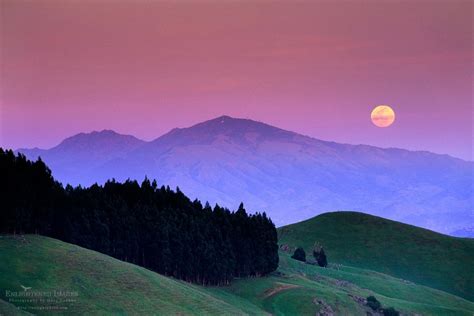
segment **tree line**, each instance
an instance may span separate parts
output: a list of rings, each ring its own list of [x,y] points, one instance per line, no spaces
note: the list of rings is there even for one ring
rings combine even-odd
[[[218,205],[212,208],[207,202],[204,206],[197,200],[192,201],[177,188],[176,192],[165,186],[158,187],[156,181],[145,180],[141,183],[129,180],[122,183],[111,180],[102,185],[95,184],[87,188],[81,187],[63,186],[52,177],[51,172],[41,159],[30,161],[22,154],[15,155],[11,150],[0,149],[0,232],[9,234],[34,233],[52,237],[106,254],[144,267],[159,273],[187,281],[205,285],[227,285],[234,277],[262,276],[275,270],[278,265],[277,233],[274,225],[265,213],[247,214],[242,203],[234,213]]]

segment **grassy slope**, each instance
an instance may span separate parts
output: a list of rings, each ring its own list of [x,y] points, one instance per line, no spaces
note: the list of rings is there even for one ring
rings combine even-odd
[[[350,295],[364,297],[375,295],[385,306],[392,306],[406,313],[429,315],[473,315],[474,303],[447,293],[414,284],[373,271],[343,266],[338,269],[326,269],[302,263],[289,258],[289,254],[280,252],[280,270],[269,277],[237,280],[229,287],[219,287],[205,288],[170,279],[134,265],[122,262],[96,252],[48,238],[30,235],[22,238],[0,235],[0,314],[11,315],[14,310],[4,295],[5,290],[22,291],[19,285],[31,286],[33,290],[61,289],[80,292],[76,302],[64,305],[68,307],[67,313],[82,314],[185,314],[232,315],[241,314],[262,315],[268,313],[279,315],[314,315],[321,307],[314,299],[325,301],[337,314],[354,315],[366,314],[367,308],[357,303]],[[33,311],[40,314],[48,312]]]
[[[34,315],[30,313],[20,310],[14,305],[0,299],[0,315]]]
[[[330,305],[333,311],[338,315],[365,315],[369,309],[362,305],[357,303],[353,297],[366,297],[373,294],[386,307],[393,307],[406,314],[441,315],[472,315],[474,311],[474,303],[448,293],[412,283],[377,272],[352,267],[342,266],[337,269],[320,267],[307,264],[291,259],[289,254],[280,252],[280,266],[278,272],[266,278],[254,279],[236,280],[230,287],[209,289],[215,293],[230,293],[235,296],[241,296],[257,306],[275,315],[313,315],[322,307],[313,301],[319,299]]]
[[[353,212],[336,212],[323,214],[303,222],[278,228],[280,244],[287,244],[291,246],[303,246],[309,255],[315,240],[324,246],[329,262],[340,263],[349,266],[368,269],[391,275],[452,293],[470,300],[474,300],[474,275],[471,270],[474,265],[474,240],[451,237],[416,227],[365,214]]]
[[[15,238],[11,236],[0,236],[0,301],[0,314],[10,315],[12,306],[7,304],[9,299],[5,297],[5,290],[22,291],[20,285],[28,286],[37,291],[66,290],[79,292],[76,302],[59,304],[68,308],[65,312],[69,314],[150,314],[154,313],[167,314],[222,314],[263,313],[260,309],[237,297],[227,296],[227,302],[213,295],[204,288],[168,278],[131,264],[126,263],[96,252],[49,238],[29,235],[24,238]],[[39,304],[18,304],[25,306],[49,306],[53,304]],[[49,313],[36,310],[26,309],[36,314]]]

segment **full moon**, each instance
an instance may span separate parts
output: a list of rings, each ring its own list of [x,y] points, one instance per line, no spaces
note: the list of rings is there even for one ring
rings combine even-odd
[[[387,127],[391,125],[395,120],[395,113],[391,107],[387,105],[379,105],[372,110],[371,115],[371,119],[374,125],[378,127]]]

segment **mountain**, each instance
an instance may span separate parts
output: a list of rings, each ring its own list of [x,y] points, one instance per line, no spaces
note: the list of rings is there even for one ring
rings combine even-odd
[[[122,157],[146,143],[133,136],[119,134],[111,130],[104,130],[99,132],[95,131],[90,133],[81,133],[68,138],[64,140],[58,145],[48,150],[38,149],[18,149],[17,152],[21,152],[31,159],[42,158],[52,170],[55,177],[64,183],[79,184],[85,185],[94,182],[94,170],[110,160]]]
[[[329,262],[336,262],[341,264],[373,270],[455,294],[470,300],[474,300],[474,276],[471,272],[474,262],[474,240],[443,235],[432,231],[361,213],[351,212],[335,212],[323,214],[299,223],[279,228],[279,243],[288,246],[303,247],[310,256],[315,242],[323,246]]]
[[[51,168],[55,177],[62,182],[87,185],[96,182],[103,182],[110,178],[121,180],[129,178],[141,180],[146,176],[157,179],[158,183],[178,187],[189,196],[232,207],[244,201],[248,209],[254,211],[266,211],[278,226],[309,218],[324,211],[337,210],[350,210],[367,212],[443,232],[454,230],[473,222],[473,187],[474,163],[444,155],[390,148],[385,149],[364,145],[351,145],[319,140],[280,129],[260,122],[223,116],[186,128],[177,128],[150,142],[133,141],[117,148],[110,153],[104,154],[86,148],[101,148],[107,144],[98,145],[99,141],[92,135],[100,135],[105,132],[79,135],[70,138],[66,143],[73,143],[80,137],[84,146],[65,146],[64,142],[52,149],[41,152],[42,157]],[[113,139],[123,139],[128,136],[113,134]],[[31,152],[19,150],[31,158]]]
[[[132,264],[120,261],[100,253],[39,235],[0,235],[0,315],[17,315],[33,313],[39,315],[50,315],[52,310],[39,308],[60,307],[59,314],[86,314],[90,315],[131,314],[190,315],[320,315],[366,315],[371,311],[363,302],[367,296],[373,295],[386,307],[393,307],[406,315],[473,315],[474,303],[448,293],[409,282],[380,273],[364,269],[345,266],[322,268],[293,260],[287,253],[280,252],[280,267],[277,273],[267,277],[240,279],[228,286],[218,287],[202,287],[163,276]],[[66,301],[60,302],[60,297],[46,303],[38,303],[40,294],[45,296],[54,291],[71,294]],[[22,286],[29,288],[30,300],[14,298],[6,292],[24,293]]]
[[[452,236],[464,238],[474,238],[474,226],[470,227],[467,227],[458,229],[449,233]]]

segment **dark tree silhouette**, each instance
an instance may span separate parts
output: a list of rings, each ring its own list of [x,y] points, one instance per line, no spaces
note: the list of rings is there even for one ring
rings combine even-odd
[[[372,310],[376,311],[380,309],[382,305],[381,304],[374,296],[371,296],[367,297],[367,306],[369,306]]]
[[[303,248],[299,247],[294,251],[294,253],[291,258],[301,261],[306,262],[306,254]]]
[[[399,316],[400,314],[399,312],[392,307],[388,307],[390,308],[383,308],[382,311],[383,315],[386,316]]]
[[[313,248],[313,256],[320,267],[327,267],[328,264],[326,255],[324,251],[323,247],[316,242]]]
[[[28,161],[24,155],[16,155],[10,150],[5,151],[0,148],[0,233],[35,233],[45,235],[104,253],[125,261],[137,264],[160,273],[191,282],[207,285],[229,284],[233,277],[259,276],[274,271],[278,265],[277,233],[274,225],[265,213],[248,215],[242,203],[236,213],[217,205],[212,209],[208,203],[203,207],[199,200],[191,201],[177,188],[175,192],[167,186],[158,187],[156,181],[151,182],[146,178],[141,184],[130,180],[120,183],[112,179],[102,186],[95,184],[88,188],[63,186],[52,178],[51,172],[41,160],[34,162]]]

